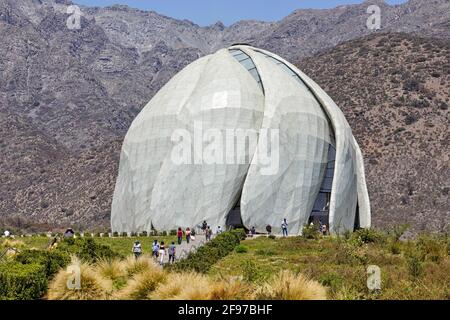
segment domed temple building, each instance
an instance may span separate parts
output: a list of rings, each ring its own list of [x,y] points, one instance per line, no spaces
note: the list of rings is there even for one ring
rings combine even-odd
[[[281,222],[286,217],[291,235],[301,234],[303,227],[312,222],[327,224],[331,233],[340,233],[358,228],[370,228],[371,216],[361,151],[342,112],[329,96],[314,82],[293,65],[274,54],[248,45],[238,44],[199,59],[186,67],[168,82],[145,107],[133,122],[123,142],[118,176],[113,199],[111,217],[112,231],[123,232],[162,231],[198,226],[204,221],[214,228],[243,227],[265,234],[267,225],[271,225],[273,234],[281,234]]]

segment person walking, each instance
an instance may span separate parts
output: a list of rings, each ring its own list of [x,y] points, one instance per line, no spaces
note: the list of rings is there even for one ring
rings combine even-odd
[[[254,226],[251,228],[251,233],[253,236],[256,235],[256,230]]]
[[[185,231],[186,241],[188,245],[190,243],[191,235],[191,231],[189,227],[187,227]]]
[[[134,246],[133,244],[133,248],[132,250],[135,256],[136,261],[141,255],[142,253],[142,247],[140,242],[139,241],[135,241]]]
[[[218,226],[217,229],[216,234],[218,234],[222,233],[222,231],[221,226]]]
[[[206,240],[206,241],[210,241],[211,240],[212,230],[210,227],[211,226],[207,226],[205,234]]]
[[[159,255],[159,251],[160,247],[157,240],[155,239],[152,246],[152,256],[156,259],[157,259]]]
[[[271,235],[272,229],[271,225],[269,223],[266,227],[266,232],[267,230],[268,235]]]
[[[178,244],[179,245],[181,245],[182,242],[183,232],[181,228],[182,227],[179,227],[177,232]]]
[[[160,264],[163,265],[164,261],[165,253],[166,253],[165,250],[165,246],[164,242],[161,242],[160,246],[159,251]]]
[[[169,247],[168,251],[169,257],[169,264],[173,264],[175,260],[176,248],[175,244],[173,241]]]
[[[286,218],[284,218],[282,223],[281,225],[283,236],[286,237],[288,236],[288,224]]]
[[[202,230],[205,235],[206,235],[207,225],[206,219],[204,222],[203,220],[202,226]]]

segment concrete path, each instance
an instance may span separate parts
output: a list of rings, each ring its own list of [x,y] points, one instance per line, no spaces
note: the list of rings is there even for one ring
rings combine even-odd
[[[176,255],[175,253],[176,261],[181,260],[185,258],[189,255],[190,252],[193,252],[198,248],[202,246],[207,243],[205,235],[201,234],[197,234],[195,237],[195,240],[191,240],[189,244],[186,242],[186,238],[184,236],[182,242],[179,246],[177,242],[175,242],[176,246]],[[163,262],[164,264],[168,263],[169,259],[168,253],[168,249],[171,243],[167,243],[166,245],[165,243],[166,249],[166,251]],[[216,236],[214,235],[213,234],[212,239]],[[158,258],[158,263],[160,260],[160,258]]]

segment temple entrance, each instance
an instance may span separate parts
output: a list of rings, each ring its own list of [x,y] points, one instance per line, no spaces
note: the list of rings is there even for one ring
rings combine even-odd
[[[237,202],[233,208],[230,211],[227,216],[226,223],[226,228],[228,229],[245,228],[243,224],[241,216],[240,203],[240,197]]]
[[[331,145],[330,143],[328,151],[328,160],[327,165],[321,187],[318,194],[315,202],[309,219],[309,223],[313,223],[317,225],[324,224],[329,226],[329,209],[331,194],[332,185],[335,167],[336,150],[332,143]]]

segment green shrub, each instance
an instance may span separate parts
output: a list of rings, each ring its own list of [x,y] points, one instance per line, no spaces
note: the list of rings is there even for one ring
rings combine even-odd
[[[45,273],[47,277],[52,277],[60,269],[66,266],[70,261],[70,256],[66,253],[58,251],[32,250],[24,250],[16,257],[16,261],[23,264],[32,264],[34,263],[43,266]]]
[[[271,256],[276,255],[276,251],[274,249],[270,248],[262,248],[264,249],[259,249],[255,251],[256,256],[257,255],[266,256]]]
[[[389,246],[389,250],[392,254],[397,255],[401,253],[401,247],[399,241],[392,241]]]
[[[140,236],[143,237],[147,237],[148,235],[147,231],[144,231],[140,233]]]
[[[429,261],[438,263],[447,255],[446,248],[446,242],[442,239],[441,239],[436,236],[426,236],[422,235],[417,242],[417,246],[420,251],[420,257],[422,261]]]
[[[28,264],[24,264],[14,261],[0,265],[0,300],[32,300],[41,298],[46,292],[48,282],[45,271],[43,266],[36,263]]]
[[[268,236],[268,238],[274,240],[272,239],[276,239],[276,236],[271,234],[271,235]]]
[[[405,224],[401,225],[396,225],[389,230],[388,233],[393,239],[398,241],[405,232],[409,227],[409,225],[408,224]]]
[[[417,278],[419,278],[422,273],[423,266],[418,255],[411,255],[407,257],[408,270],[410,275],[413,280],[417,280]]]
[[[249,249],[245,246],[241,244],[240,243],[237,247],[236,245],[235,251],[238,253],[246,253],[248,250]]]
[[[176,236],[177,234],[177,230],[170,230],[169,235],[172,236]]]
[[[374,243],[384,243],[386,239],[384,234],[376,230],[372,229],[359,229],[354,232],[349,241],[354,241],[359,242],[363,244]]]
[[[344,284],[344,280],[339,274],[332,272],[334,273],[327,273],[321,276],[320,275],[319,281],[322,285],[330,287],[333,292],[337,292],[343,285]]]
[[[211,266],[234,250],[235,247],[239,244],[241,240],[245,239],[246,235],[244,229],[238,229],[221,233],[212,240],[208,242],[203,246],[199,248],[194,252],[190,253],[186,259],[181,260],[175,264],[167,267],[182,271],[193,270],[202,273],[208,272]]]
[[[119,233],[117,231],[113,233],[113,237],[119,237]]]
[[[128,236],[127,232],[122,232],[121,235],[121,237],[127,237]]]
[[[254,261],[250,260],[244,260],[242,263],[242,273],[244,281],[246,281],[250,283],[260,282],[260,281],[264,280],[264,276],[261,270]]]
[[[120,254],[112,250],[109,246],[97,243],[94,239],[90,238],[78,238],[76,239],[66,239],[58,246],[57,250],[69,254],[73,254],[77,256],[81,259],[87,262],[94,262],[98,260],[103,259],[124,258]]]
[[[308,225],[304,227],[302,233],[302,237],[306,239],[317,239],[319,238],[319,234],[318,227],[314,225]]]

